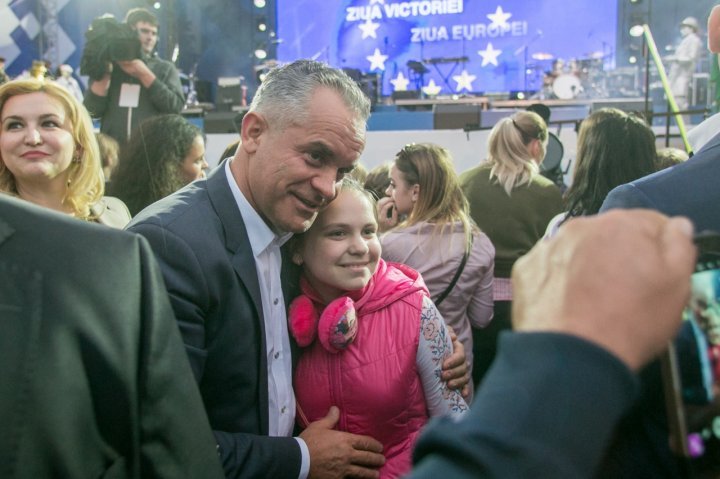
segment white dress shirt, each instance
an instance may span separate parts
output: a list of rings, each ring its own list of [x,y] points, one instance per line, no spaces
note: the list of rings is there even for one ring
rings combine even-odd
[[[260,289],[265,331],[268,383],[269,436],[291,436],[294,426],[296,409],[294,392],[292,386],[292,362],[286,312],[281,283],[281,246],[293,235],[289,233],[275,233],[265,222],[249,203],[240,190],[232,175],[229,160],[224,166],[229,185],[244,222],[255,260]],[[297,438],[303,458],[299,479],[305,479],[309,471],[309,452],[303,439]]]

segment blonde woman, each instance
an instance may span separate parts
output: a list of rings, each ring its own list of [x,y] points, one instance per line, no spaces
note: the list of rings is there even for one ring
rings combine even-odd
[[[129,221],[130,215],[125,205],[115,198],[104,197],[104,179],[97,145],[90,118],[83,106],[64,88],[53,83],[34,80],[17,80],[0,85],[0,191],[20,198],[35,204],[82,219],[121,228]]]
[[[477,228],[468,213],[468,204],[462,192],[450,153],[442,147],[432,144],[412,144],[405,147],[398,153],[390,169],[390,185],[386,191],[387,197],[380,200],[378,215],[384,228],[395,227],[381,237],[383,259],[408,265],[420,272],[438,309],[448,325],[452,327],[463,344],[469,362],[472,366],[472,328],[485,328],[493,317],[493,300],[492,291],[495,249],[486,235]],[[398,217],[408,218],[398,224]]]
[[[494,358],[497,334],[502,330],[510,327],[510,311],[512,296],[510,277],[512,267],[517,259],[528,252],[543,235],[550,220],[563,210],[562,195],[557,186],[539,174],[539,165],[544,158],[548,139],[547,126],[540,116],[532,112],[521,111],[499,121],[491,131],[488,141],[488,159],[478,166],[467,171],[460,176],[461,187],[469,203],[470,215],[482,231],[487,234],[495,247],[494,318],[493,324],[480,335],[476,335],[474,375],[477,382]]]

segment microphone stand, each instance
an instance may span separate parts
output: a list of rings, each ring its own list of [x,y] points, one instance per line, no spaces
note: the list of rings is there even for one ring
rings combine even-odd
[[[542,36],[542,32],[538,31],[535,36],[525,43],[514,52],[515,57],[521,52],[523,52],[523,91],[527,93],[528,73],[528,52],[529,46]]]

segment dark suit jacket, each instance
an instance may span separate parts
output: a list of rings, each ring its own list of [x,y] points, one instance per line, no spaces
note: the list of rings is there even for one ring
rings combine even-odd
[[[243,220],[227,181],[224,162],[204,180],[197,181],[142,211],[129,225],[129,230],[140,233],[148,239],[160,263],[172,304],[203,399],[205,407],[221,451],[223,466],[228,477],[297,478],[302,458],[296,439],[268,437],[267,367],[263,315],[255,262]],[[286,299],[291,293],[284,288]]]
[[[720,231],[720,169],[720,134],[712,139],[690,159],[684,163],[615,188],[609,194],[602,206],[601,212],[614,208],[651,208],[670,216],[681,215],[691,218],[697,231],[710,230]]]
[[[576,337],[552,333],[503,333],[500,339],[498,356],[476,393],[470,412],[458,422],[445,418],[433,419],[420,437],[414,455],[415,465],[410,479],[529,478],[547,479],[566,478],[582,479],[592,477],[616,422],[635,396],[637,382],[627,367],[604,349]]]
[[[603,203],[601,212],[616,208],[645,208],[657,210],[669,216],[681,215],[688,217],[694,224],[696,231],[712,230],[720,231],[720,149],[720,135],[717,135],[686,162],[613,189]],[[619,425],[615,440],[610,448],[599,477],[640,478],[674,478],[682,476],[681,466],[668,447],[668,428],[662,390],[662,381],[659,363],[653,362],[641,372],[642,384],[642,395]]]
[[[213,439],[182,345],[159,271],[148,244],[140,237],[51,212],[0,194],[0,425],[0,478],[158,477],[177,478],[223,477]]]

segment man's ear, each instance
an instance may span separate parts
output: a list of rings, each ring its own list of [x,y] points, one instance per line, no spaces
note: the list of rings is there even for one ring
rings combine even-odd
[[[268,128],[267,122],[261,114],[254,112],[249,112],[243,117],[241,132],[241,144],[243,149],[250,153],[254,153],[258,147],[263,133],[267,132]]]

